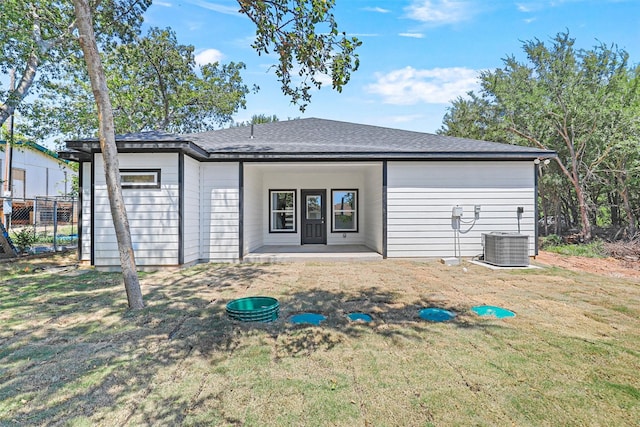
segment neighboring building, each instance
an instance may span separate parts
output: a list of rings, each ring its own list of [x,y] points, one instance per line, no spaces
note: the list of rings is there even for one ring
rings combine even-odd
[[[537,160],[556,156],[553,151],[319,119],[300,119],[186,135],[143,133],[117,137],[121,177],[137,264],[143,266],[170,266],[212,261],[238,262],[256,250],[274,245],[321,245],[325,248],[340,245],[362,245],[386,257],[450,257],[459,249],[462,256],[471,257],[482,253],[481,233],[518,231],[529,236],[529,256],[537,255]],[[80,163],[82,218],[80,224],[80,258],[99,267],[118,267],[120,262],[107,195],[100,146],[97,140],[67,141],[68,150],[60,155]],[[455,215],[461,213],[461,233],[455,232]],[[473,221],[478,208],[480,218]]]
[[[31,142],[18,142],[13,145],[12,153],[12,199],[17,202],[38,197],[58,197],[67,195],[72,192],[72,179],[78,174],[70,166],[68,161],[60,159],[56,153],[38,144]],[[6,141],[0,141],[0,181],[5,180],[5,171]],[[2,185],[0,187],[0,198],[4,194]]]

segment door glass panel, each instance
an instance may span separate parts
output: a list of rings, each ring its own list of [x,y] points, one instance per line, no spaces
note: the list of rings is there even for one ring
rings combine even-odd
[[[317,219],[322,219],[321,210],[321,195],[308,195],[306,198],[306,219],[310,220]]]

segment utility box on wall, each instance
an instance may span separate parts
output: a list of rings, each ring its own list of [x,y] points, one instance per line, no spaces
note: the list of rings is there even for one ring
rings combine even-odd
[[[495,232],[482,234],[484,250],[484,262],[498,266],[510,267],[529,266],[529,261],[528,249],[529,245],[529,236],[517,233]]]

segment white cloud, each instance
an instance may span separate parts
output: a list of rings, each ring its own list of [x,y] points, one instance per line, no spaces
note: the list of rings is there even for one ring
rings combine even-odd
[[[200,65],[200,66],[208,64],[212,64],[220,61],[225,57],[220,51],[216,49],[211,48],[207,49],[201,51],[195,55],[195,60],[196,64]]]
[[[420,103],[433,104],[445,104],[460,96],[464,96],[468,91],[478,89],[478,71],[462,67],[446,68],[439,68],[419,70],[409,66],[402,69],[395,70],[385,74],[376,74],[377,82],[366,87],[369,93],[380,95],[384,103],[396,105],[412,105]]]
[[[363,8],[363,10],[371,12],[382,13],[388,13],[392,12],[388,9],[386,9],[379,7],[367,7]]]
[[[392,116],[388,119],[392,122],[395,123],[406,123],[415,121],[423,119],[425,116],[422,114],[409,114],[411,115],[406,115]]]
[[[533,4],[517,3],[516,2],[516,6],[519,12],[527,13],[532,12],[540,8]]]
[[[155,1],[154,0],[153,5],[165,7],[171,7],[173,6],[172,3],[165,1]]]
[[[420,33],[399,33],[398,35],[402,37],[415,38],[420,39],[424,38],[424,34]]]
[[[473,15],[473,7],[468,1],[452,0],[413,0],[412,4],[405,8],[409,18],[425,23],[435,25],[442,25],[451,24],[467,20]]]
[[[212,3],[208,1],[202,0],[186,0],[186,2],[202,8],[210,10],[216,12],[231,15],[239,15],[239,6],[228,6],[215,3]]]

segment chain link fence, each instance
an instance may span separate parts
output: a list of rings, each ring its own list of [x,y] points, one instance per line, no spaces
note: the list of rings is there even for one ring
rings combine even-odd
[[[0,216],[10,238],[19,252],[26,253],[39,253],[63,250],[77,247],[78,239],[78,222],[79,206],[77,198],[61,197],[38,197],[33,199],[14,199],[10,201],[5,198],[0,208]]]

